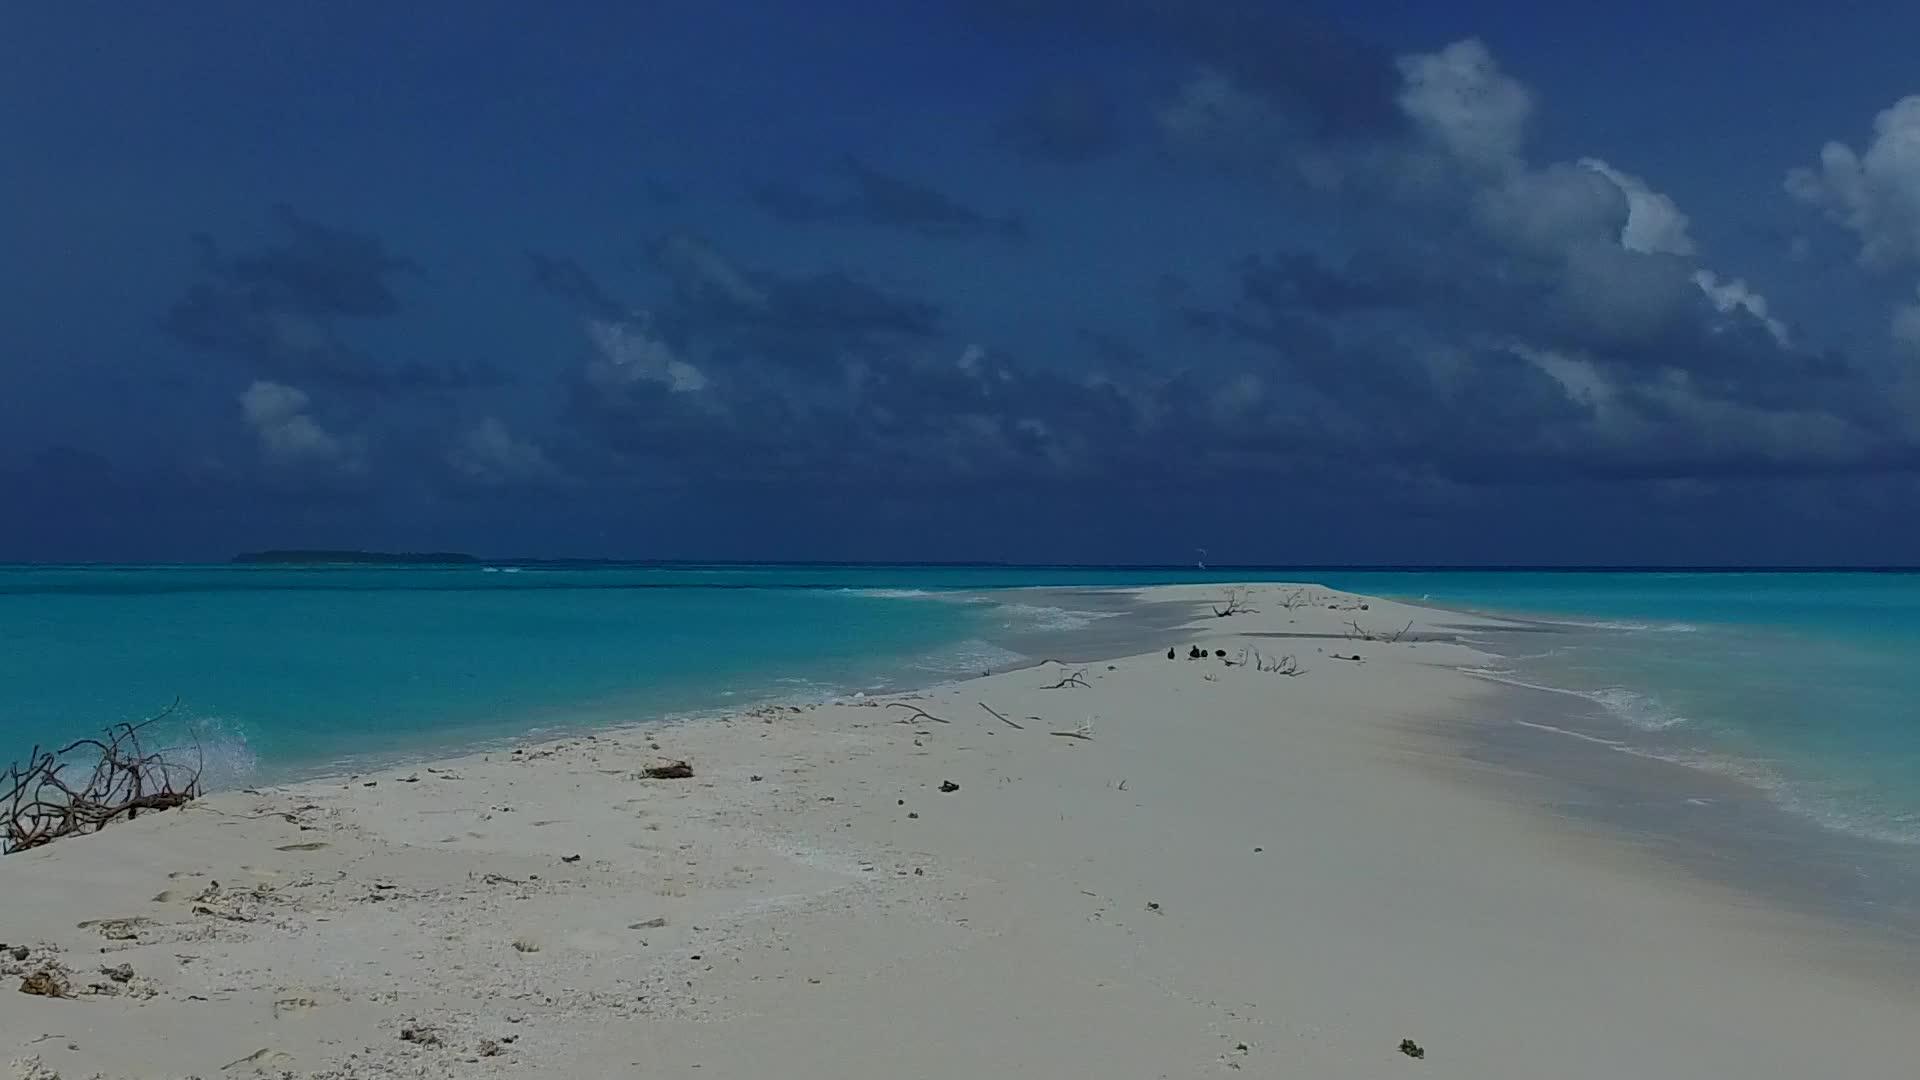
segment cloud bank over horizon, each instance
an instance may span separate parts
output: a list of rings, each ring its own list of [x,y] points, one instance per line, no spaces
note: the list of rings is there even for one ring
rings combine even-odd
[[[1920,495],[1920,85],[1849,87],[1854,110],[1778,124],[1777,166],[1734,175],[1639,115],[1659,92],[1597,108],[1547,26],[1493,17],[1476,33],[1351,26],[1308,4],[965,0],[924,21],[768,10],[749,28],[698,18],[603,13],[521,35],[505,11],[482,5],[451,35],[417,13],[260,12],[263,35],[291,35],[286,69],[199,74],[135,128],[124,106],[219,52],[239,29],[153,15],[128,20],[88,63],[26,65],[7,76],[49,105],[6,122],[25,153],[0,184],[37,218],[19,247],[8,319],[22,334],[0,366],[0,493],[20,514],[0,559],[212,558],[253,546],[421,547],[540,555],[1181,562],[1202,545],[1219,561],[1355,563],[1910,563]],[[54,11],[23,31],[50,48],[80,28]],[[350,57],[363,92],[320,77]]]

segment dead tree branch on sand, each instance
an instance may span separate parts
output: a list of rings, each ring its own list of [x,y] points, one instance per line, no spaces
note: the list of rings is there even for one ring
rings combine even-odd
[[[1253,655],[1253,662],[1257,672],[1294,677],[1305,674],[1305,669],[1300,667],[1295,657],[1290,654],[1274,658],[1268,658],[1256,651]]]
[[[1086,669],[1082,668],[1063,677],[1059,682],[1039,688],[1045,690],[1055,690],[1069,687],[1090,688],[1090,684],[1084,679]]]
[[[1248,602],[1250,593],[1248,589],[1229,589],[1224,607],[1217,604],[1210,606],[1215,617],[1226,617],[1242,614],[1257,613],[1257,609],[1250,606]]]
[[[1304,588],[1291,590],[1282,601],[1283,608],[1289,612],[1293,612],[1300,607],[1312,604],[1312,599]]]
[[[885,707],[890,708],[898,707],[911,710],[911,716],[896,722],[910,724],[923,719],[943,724],[950,724],[949,720],[936,716],[917,706],[904,702],[891,702]]]
[[[1402,628],[1390,634],[1369,631],[1364,629],[1355,621],[1349,621],[1346,637],[1351,640],[1386,643],[1398,643],[1411,631],[1414,624],[1411,620]]]
[[[176,712],[178,701],[141,722],[113,724],[101,737],[77,740],[57,750],[43,750],[36,744],[25,764],[15,761],[4,776],[4,836],[0,836],[0,854],[32,849],[69,836],[96,832],[114,822],[133,819],[143,811],[159,812],[184,805],[199,796],[204,757],[196,740],[192,767],[172,759],[171,750],[146,751],[141,744],[142,731]],[[90,769],[84,782],[70,782],[64,774],[76,764]]]
[[[994,709],[983,702],[977,702],[983,709],[1007,725],[1017,730],[1025,730],[1023,726]]]

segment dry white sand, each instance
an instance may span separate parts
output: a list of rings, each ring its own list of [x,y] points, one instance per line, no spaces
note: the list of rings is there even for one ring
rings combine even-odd
[[[909,699],[943,722],[873,700],[633,729],[364,777],[232,795],[0,860],[0,1050],[24,1076],[107,1077],[1193,1077],[1218,1073],[1325,1078],[1905,1077],[1920,1075],[1914,984],[1867,960],[1862,936],[1691,878],[1603,834],[1521,805],[1454,751],[1436,723],[1487,708],[1495,691],[1454,669],[1475,656],[1459,643],[1348,643],[1342,625],[1436,631],[1461,617],[1357,599],[1315,588],[1314,605],[1285,610],[1286,587],[1260,586],[1254,614],[1198,621],[1163,653],[1085,664],[1086,687],[1040,688],[1079,668],[1051,665],[958,684]],[[1296,653],[1307,672],[1296,679],[1184,655],[1188,645]],[[71,999],[15,993],[22,976],[46,970],[65,980]],[[647,780],[638,770],[674,758],[693,763],[693,779]],[[1154,599],[1217,599],[1220,589],[1169,588]]]

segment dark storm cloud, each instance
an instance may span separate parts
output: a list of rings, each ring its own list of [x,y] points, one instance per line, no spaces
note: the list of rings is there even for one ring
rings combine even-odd
[[[1754,419],[1744,408],[1791,410],[1814,405],[1844,409],[1854,402],[1809,393],[1822,371],[1830,384],[1838,375],[1831,359],[1786,351],[1761,329],[1740,323],[1720,327],[1716,313],[1684,273],[1665,277],[1667,258],[1625,254],[1646,264],[1636,270],[1656,296],[1644,306],[1663,312],[1659,320],[1608,324],[1566,296],[1567,269],[1555,261],[1533,262],[1468,247],[1431,262],[1414,251],[1365,252],[1338,268],[1313,255],[1295,252],[1241,260],[1239,301],[1221,308],[1189,307],[1181,313],[1186,326],[1215,335],[1225,334],[1261,348],[1292,380],[1371,411],[1375,423],[1396,427],[1404,416],[1475,432],[1490,418],[1483,410],[1499,405],[1502,429],[1563,426],[1572,390],[1557,388],[1538,364],[1514,361],[1512,350],[1569,357],[1569,370],[1592,370],[1597,392],[1618,392],[1649,417],[1673,420],[1705,398],[1724,406],[1724,422],[1741,425]],[[1688,392],[1674,399],[1633,395],[1642,384],[1670,389],[1683,378]],[[1434,397],[1444,385],[1453,402],[1472,404],[1478,414]],[[1435,452],[1446,452],[1436,430]],[[1518,403],[1538,405],[1530,416]]]
[[[420,275],[421,267],[411,259],[391,254],[378,238],[351,230],[321,225],[283,204],[275,206],[275,220],[286,234],[284,242],[223,258],[211,236],[195,236],[202,271],[220,280],[258,309],[287,309],[318,317],[378,318],[396,314],[402,305],[391,280],[399,275]]]
[[[802,274],[784,274],[741,266],[696,234],[676,231],[653,243],[648,250],[653,266],[669,285],[670,300],[654,308],[662,323],[684,333],[755,339],[763,344],[813,348],[855,344],[886,338],[926,338],[938,333],[942,309],[929,301],[885,290],[841,269]]]
[[[929,184],[881,170],[851,155],[842,159],[837,174],[843,180],[841,193],[820,196],[802,188],[773,184],[751,184],[748,197],[776,219],[789,224],[862,224],[935,236],[997,236],[1012,240],[1026,239],[1027,228],[1023,219],[1016,214],[994,215],[974,209]]]
[[[415,361],[384,362],[347,342],[341,333],[344,322],[391,320],[404,310],[396,282],[423,275],[418,262],[391,253],[380,239],[363,233],[319,224],[282,204],[274,216],[284,236],[281,242],[226,255],[208,235],[195,236],[198,278],[164,314],[159,325],[173,339],[196,350],[235,357],[256,374],[364,391],[445,390],[501,382],[504,374],[489,363],[469,361],[438,365]]]
[[[1880,468],[1900,457],[1832,409],[1788,396],[1756,401],[1768,378],[1748,377],[1723,386],[1702,374],[1667,375],[1643,356],[1610,357],[1596,338],[1579,354],[1518,345],[1522,333],[1551,336],[1557,317],[1472,323],[1478,345],[1456,346],[1451,308],[1466,303],[1482,314],[1516,304],[1519,296],[1454,266],[1452,290],[1436,290],[1422,263],[1365,255],[1341,264],[1298,252],[1241,260],[1238,301],[1190,316],[1211,328],[1213,345],[1186,351],[1180,364],[1095,331],[1086,334],[1094,369],[1039,367],[1003,350],[958,341],[838,271],[787,278],[744,267],[688,234],[672,235],[654,247],[668,290],[643,324],[623,324],[610,347],[622,357],[575,380],[568,417],[601,478],[651,476],[663,483],[940,490],[980,483],[1173,484],[1201,469],[1210,483],[1269,482],[1319,470],[1344,477],[1413,471],[1438,483],[1596,482]],[[1724,365],[1774,342],[1702,332],[1664,344],[1728,350]],[[584,315],[604,305],[605,289],[575,275]]]
[[[828,475],[852,483],[864,475],[904,468],[915,434],[893,425],[929,422],[933,400],[901,389],[905,370],[957,366],[962,348],[940,341],[941,310],[930,302],[884,290],[843,269],[781,274],[742,264],[694,233],[675,231],[647,245],[652,278],[626,305],[582,267],[565,259],[542,257],[534,284],[569,301],[582,320],[575,348],[583,360],[567,385],[566,429],[577,438],[578,471],[612,481],[745,483],[776,476],[790,483]]]
[[[625,320],[609,340],[621,361],[598,361],[575,383],[568,423],[586,436],[605,476],[643,473],[683,484],[748,483],[798,490],[957,492],[996,482],[1011,491],[1227,490],[1275,485],[1333,500],[1360,486],[1400,505],[1466,505],[1498,486],[1650,484],[1825,474],[1851,476],[1912,467],[1916,457],[1885,392],[1844,357],[1803,349],[1750,289],[1705,271],[1673,201],[1601,161],[1533,164],[1524,150],[1531,92],[1504,74],[1474,41],[1396,62],[1293,14],[1233,3],[1207,12],[1137,2],[1098,9],[1109,31],[1166,30],[1201,73],[1178,120],[1203,137],[1255,132],[1267,163],[1308,156],[1329,182],[1288,187],[1303,216],[1332,212],[1366,225],[1324,248],[1230,258],[1232,291],[1221,297],[1170,275],[1154,296],[1189,333],[1141,346],[1089,325],[1068,362],[1024,356],[1018,344],[948,323],[933,300],[896,296],[844,270],[782,275],[737,262],[689,232],[669,235],[649,250],[665,293],[640,299],[635,317],[580,274],[561,286],[587,315]],[[948,196],[851,161],[848,192],[761,186],[754,201],[786,223],[858,222],[919,231],[979,231],[986,217]],[[1018,153],[1075,159],[1071,132],[1036,124]],[[1088,9],[1045,4],[1021,18],[1082,19]],[[1298,63],[1300,50],[1343,62]]]

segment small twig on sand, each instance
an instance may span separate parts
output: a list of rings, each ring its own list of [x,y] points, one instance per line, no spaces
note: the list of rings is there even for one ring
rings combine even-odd
[[[1090,688],[1090,684],[1084,678],[1086,669],[1082,669],[1064,676],[1059,682],[1039,688],[1045,690],[1055,690],[1069,687]]]
[[[944,724],[950,724],[949,720],[934,715],[919,707],[906,702],[889,702],[887,708],[901,707],[911,710],[911,716],[895,722],[909,724],[918,720],[925,719]]]
[[[1094,717],[1089,717],[1075,729],[1071,731],[1053,731],[1048,734],[1055,736],[1092,741],[1093,735]]]
[[[1023,726],[994,709],[983,702],[978,702],[979,706],[1007,725],[1018,730],[1025,730]]]

